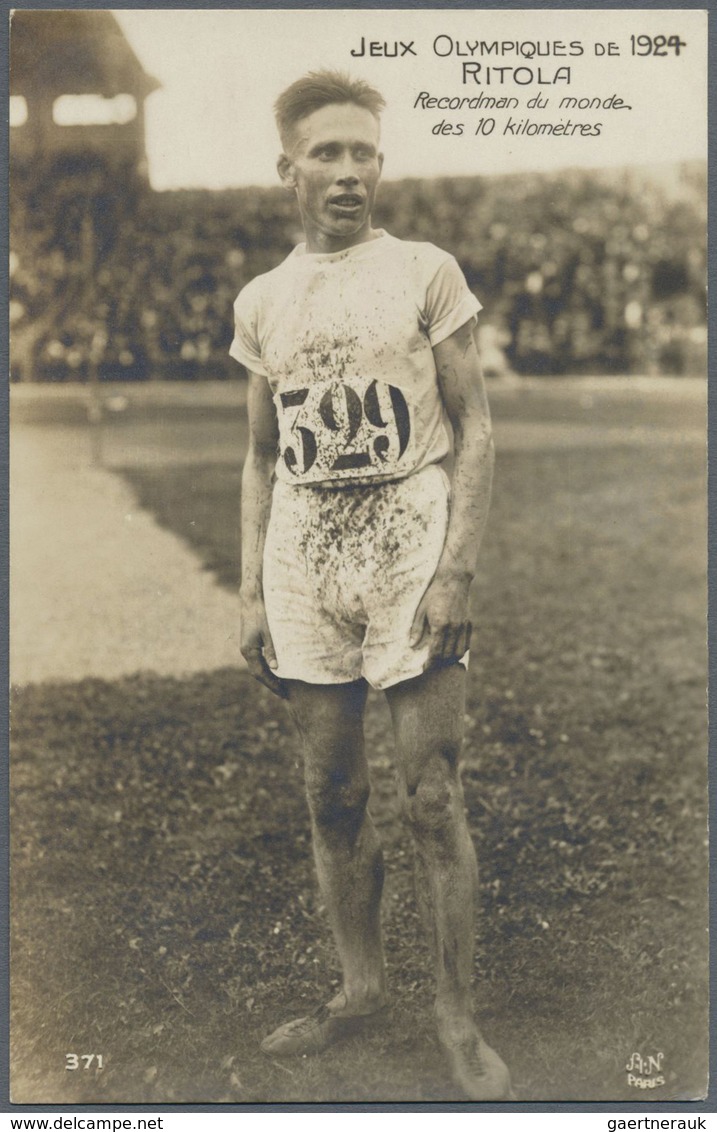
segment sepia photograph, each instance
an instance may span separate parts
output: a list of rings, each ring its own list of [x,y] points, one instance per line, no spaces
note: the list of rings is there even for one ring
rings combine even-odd
[[[9,29],[10,999],[10,1101],[15,1105],[236,1105],[644,1103],[703,1101],[708,1093],[707,558],[707,11],[696,9],[104,9],[14,8]]]

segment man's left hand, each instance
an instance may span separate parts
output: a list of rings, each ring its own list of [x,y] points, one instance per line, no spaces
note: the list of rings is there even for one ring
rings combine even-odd
[[[469,648],[472,627],[468,617],[469,577],[448,577],[437,574],[430,584],[419,604],[412,626],[410,639],[412,648],[424,644],[427,633],[429,638],[429,653],[426,669],[453,663],[459,660]]]

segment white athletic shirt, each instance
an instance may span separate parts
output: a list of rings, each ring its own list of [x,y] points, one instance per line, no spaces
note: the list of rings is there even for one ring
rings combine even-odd
[[[276,478],[291,484],[323,484],[339,481],[366,483],[403,478],[445,458],[449,449],[445,412],[439,391],[432,349],[481,310],[454,258],[430,243],[401,241],[380,230],[377,238],[336,253],[308,253],[302,243],[275,269],[254,279],[241,291],[235,303],[235,335],[229,354],[250,370],[268,378],[277,411],[280,439]]]

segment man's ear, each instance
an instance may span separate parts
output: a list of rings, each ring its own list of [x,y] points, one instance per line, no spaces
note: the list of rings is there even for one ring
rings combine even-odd
[[[384,159],[384,155],[381,151],[378,155],[379,175],[381,175],[383,167]]]
[[[293,191],[296,186],[296,182],[294,165],[290,159],[285,153],[281,153],[277,161],[277,170],[283,186],[288,190]]]

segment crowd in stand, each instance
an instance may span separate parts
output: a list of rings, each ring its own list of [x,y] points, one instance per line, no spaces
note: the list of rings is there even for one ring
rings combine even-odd
[[[705,365],[705,168],[695,164],[681,168],[668,192],[661,182],[635,171],[593,173],[580,171],[488,178],[458,178],[384,183],[375,220],[398,237],[433,241],[454,253],[485,310],[481,318],[502,345],[489,368],[525,374],[638,373],[702,373]],[[241,285],[281,261],[300,237],[294,201],[279,188],[156,193],[90,164],[14,173],[11,188],[10,270],[11,366],[13,379],[78,380],[95,373],[102,379],[236,377],[239,368],[226,357],[232,333],[232,303]]]

